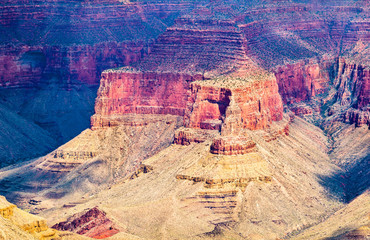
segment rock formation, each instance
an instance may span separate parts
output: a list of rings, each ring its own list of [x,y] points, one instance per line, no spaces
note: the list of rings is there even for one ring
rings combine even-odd
[[[274,121],[278,121],[282,120],[283,107],[274,76],[267,74],[263,74],[262,70],[256,75],[257,70],[250,70],[248,69],[226,76],[204,81],[198,81],[191,84],[191,94],[188,101],[189,108],[185,117],[185,124],[189,127],[211,129],[213,124],[225,135],[239,132],[242,128],[253,130],[266,128]],[[231,118],[238,118],[237,123],[233,124]]]
[[[245,137],[236,138],[234,137],[220,137],[222,138],[217,138],[213,140],[213,142],[211,146],[211,153],[215,154],[230,155],[235,155],[244,154],[255,151],[255,149],[256,143],[255,143],[251,140]]]
[[[312,236],[309,227],[315,225],[314,236],[326,226],[325,237],[335,237],[345,234],[356,237],[369,224],[367,216],[368,163],[369,148],[368,144],[369,104],[369,6],[359,1],[278,1],[184,1],[156,0],[131,2],[110,0],[80,1],[49,0],[32,4],[23,4],[23,0],[6,1],[0,11],[0,103],[52,133],[61,142],[86,126],[100,78],[100,83],[95,103],[95,113],[91,118],[91,128],[44,157],[0,171],[0,192],[19,205],[45,217],[57,228],[96,238],[111,236],[113,240],[130,234],[149,239],[195,239],[199,238],[248,239],[261,238],[274,239]],[[25,230],[43,232],[45,223],[27,224]],[[343,211],[351,212],[343,220],[349,230],[337,232]],[[9,216],[15,207],[11,206],[0,211],[1,215]],[[355,207],[342,208],[360,194],[359,201],[353,201]],[[332,229],[326,218],[337,220]],[[49,140],[41,133],[40,142]],[[349,222],[358,221],[353,227]]]
[[[87,236],[98,239],[101,239],[109,237],[119,232],[119,230],[115,228],[112,221],[106,217],[106,213],[102,211],[96,207],[77,214],[69,218],[65,222],[61,222],[52,226],[52,228],[63,231],[68,231],[78,233],[78,234]]]
[[[62,0],[32,1],[16,0],[18,1],[3,1],[0,7],[0,104],[4,105],[31,122],[35,123],[52,135],[53,139],[47,144],[51,145],[56,142],[59,146],[71,139],[90,126],[90,118],[94,110],[94,102],[101,72],[106,69],[113,68],[134,63],[150,52],[152,43],[156,37],[172,24],[174,20],[179,14],[187,12],[193,7],[193,3],[186,1],[167,4],[159,1],[130,3],[126,1],[113,0],[105,1],[66,1]],[[40,150],[30,146],[30,151],[40,156]],[[18,161],[28,159],[14,155],[12,161]]]
[[[119,119],[116,118],[121,115],[130,114],[167,114],[183,116],[185,111],[188,85],[188,81],[193,81],[202,76],[192,76],[183,74],[165,73],[148,73],[136,72],[133,70],[118,70],[114,71],[110,70],[102,74],[101,84],[99,88],[98,95],[95,106],[95,114],[92,118],[91,123],[93,129],[101,127],[105,127],[114,126],[119,124]]]
[[[52,229],[48,228],[45,220],[40,217],[35,216],[25,212],[19,209],[14,205],[7,202],[3,196],[0,196],[0,220],[1,224],[0,229],[0,236],[4,239],[38,239],[43,240],[60,238],[58,232]]]

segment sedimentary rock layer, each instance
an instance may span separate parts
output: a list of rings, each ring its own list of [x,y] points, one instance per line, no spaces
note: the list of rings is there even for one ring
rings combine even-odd
[[[248,71],[243,71],[227,76],[205,81],[198,81],[191,84],[191,91],[188,102],[188,107],[185,117],[185,124],[191,128],[220,129],[224,135],[235,134],[243,128],[253,130],[265,128],[273,121],[278,121],[282,119],[282,112],[283,108],[280,95],[279,95],[275,77],[268,74],[254,75]]]
[[[317,95],[322,94],[328,92],[330,85],[330,72],[331,61],[325,62],[300,61],[300,62],[279,67],[275,70],[275,74],[279,87],[279,91],[285,104],[289,104],[309,100]]]
[[[175,24],[169,28],[159,37],[151,50],[151,54],[139,64],[141,69],[153,71],[168,71],[183,72],[193,74],[197,73],[213,75],[232,70],[233,68],[242,66],[246,64],[250,61],[246,55],[245,44],[244,39],[240,31],[237,27],[235,21],[229,20],[219,20],[215,18],[196,19],[189,17],[184,17],[176,20]]]
[[[116,125],[110,120],[117,116],[128,114],[169,114],[173,115],[184,116],[187,100],[187,92],[189,88],[189,82],[203,78],[201,75],[193,76],[185,74],[174,73],[139,72],[119,70],[117,71],[107,71],[102,74],[101,84],[99,88],[98,95],[95,106],[95,114],[91,120],[92,128],[107,127]]]
[[[240,155],[255,151],[256,151],[255,147],[256,143],[246,137],[220,137],[222,138],[218,138],[214,139],[210,149],[211,153],[215,154],[228,155]]]
[[[111,236],[119,232],[119,230],[115,228],[113,223],[108,217],[107,219],[106,213],[96,207],[85,211],[81,213],[78,213],[73,216],[69,218],[65,222],[61,222],[52,226],[52,228],[63,231],[69,231],[73,232],[90,237],[98,239],[106,238]]]

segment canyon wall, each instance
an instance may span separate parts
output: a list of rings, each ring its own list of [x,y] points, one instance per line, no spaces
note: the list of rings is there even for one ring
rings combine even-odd
[[[313,3],[305,4],[291,3],[282,4],[277,6],[273,4],[248,10],[244,12],[237,17],[239,26],[242,32],[245,37],[248,48],[248,54],[266,68],[272,69],[279,65],[284,65],[309,58],[320,57],[327,55],[334,57],[340,55],[343,50],[349,48],[354,44],[359,41],[369,42],[370,36],[368,32],[369,26],[369,9],[363,5],[359,4],[352,4],[348,3],[340,5],[330,3],[326,4],[322,3],[315,6]]]
[[[21,0],[11,1],[5,0],[0,7],[0,104],[11,110],[12,114],[17,114],[44,129],[53,137],[45,145],[63,144],[90,126],[90,118],[94,110],[94,102],[102,70],[132,64],[148,54],[154,41],[167,27],[172,25],[178,16],[189,11],[194,7],[194,3],[190,1],[182,1],[167,3],[161,1],[139,2],[131,3],[127,1],[110,0],[88,1],[66,1],[62,0],[28,1]],[[6,152],[7,156],[12,155],[8,162],[19,160],[17,152],[23,151],[21,155],[37,156],[41,153],[37,148],[31,147],[26,152],[16,145],[12,151]],[[21,139],[19,146],[29,144],[28,140]],[[1,119],[0,121],[8,121],[8,119]],[[36,145],[37,141],[30,145]]]
[[[311,99],[317,95],[323,94],[328,92],[331,84],[330,73],[332,62],[328,60],[329,61],[322,61],[318,62],[311,60],[306,61],[300,61],[296,63],[283,66],[279,66],[275,71],[275,75],[277,79],[279,87],[279,91],[282,97],[284,104],[290,104],[302,101],[307,101]]]
[[[95,85],[99,84],[100,75],[103,70],[109,68],[115,68],[122,65],[127,65],[139,60],[143,55],[149,51],[148,43],[141,41],[135,42],[111,42],[99,43],[94,45],[54,46],[38,46],[18,45],[0,46],[0,88],[8,88],[12,87],[23,88],[31,88],[37,86],[49,84],[52,81],[56,82],[66,89],[70,89],[74,85]]]
[[[279,87],[279,91],[285,104],[289,104],[292,111],[299,115],[311,114],[322,111],[328,116],[335,116],[335,119],[359,126],[365,124],[369,124],[369,99],[370,93],[369,86],[370,82],[369,77],[369,69],[366,58],[362,62],[354,61],[350,58],[340,57],[335,59],[322,59],[318,61],[301,61],[296,63],[278,67],[275,71],[275,75],[278,81]],[[300,102],[306,102],[311,106],[303,106]]]

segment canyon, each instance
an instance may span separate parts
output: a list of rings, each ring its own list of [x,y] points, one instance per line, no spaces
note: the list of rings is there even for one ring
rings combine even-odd
[[[0,192],[7,200],[0,198],[0,237],[13,239],[190,239],[356,239],[369,237],[370,211],[369,199],[370,113],[370,53],[370,7],[367,1],[250,1],[132,1],[101,0],[97,1],[17,1],[5,1],[0,10],[0,124],[4,130],[0,132]],[[27,227],[13,217],[13,211],[23,216],[18,219],[29,219]]]

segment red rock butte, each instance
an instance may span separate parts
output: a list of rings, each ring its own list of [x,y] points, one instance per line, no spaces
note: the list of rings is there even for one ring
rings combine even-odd
[[[281,121],[283,113],[283,107],[275,76],[260,67],[247,57],[243,39],[241,34],[233,21],[199,20],[180,18],[173,27],[169,28],[159,39],[153,47],[152,53],[146,58],[134,67],[125,67],[114,70],[108,70],[103,72],[95,106],[95,114],[91,120],[92,129],[113,126],[119,124],[116,120],[121,115],[132,113],[139,114],[167,114],[183,116],[185,127],[224,131],[233,124],[233,128],[254,130],[268,127],[272,121]],[[237,119],[237,123],[230,123]],[[238,132],[234,129],[229,131]]]

